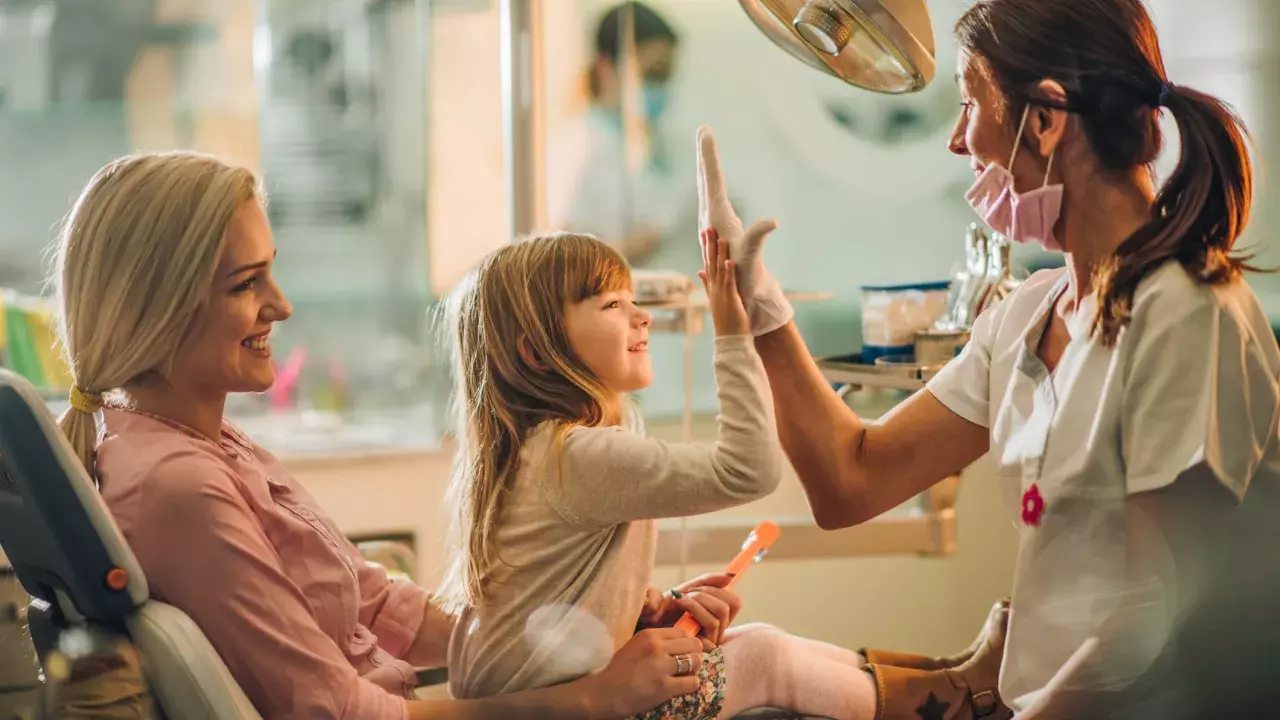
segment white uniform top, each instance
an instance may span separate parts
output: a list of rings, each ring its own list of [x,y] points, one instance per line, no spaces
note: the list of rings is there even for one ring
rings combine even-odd
[[[634,173],[627,170],[621,126],[605,112],[594,109],[574,119],[552,139],[546,160],[548,220],[553,229],[592,234],[616,247],[633,232],[650,229],[666,237],[680,220],[696,211],[690,200],[695,197],[695,177],[652,161]]]
[[[1194,593],[1183,578],[1200,577],[1193,568],[1175,567],[1179,587],[1170,587],[1127,565],[1126,550],[1140,545],[1125,527],[1127,496],[1166,487],[1189,469],[1207,470],[1239,500],[1253,486],[1249,503],[1280,483],[1280,445],[1277,441],[1280,354],[1273,332],[1252,290],[1244,281],[1216,287],[1197,284],[1177,263],[1170,262],[1150,274],[1136,290],[1130,322],[1114,347],[1106,347],[1088,334],[1096,302],[1086,297],[1068,325],[1071,339],[1052,374],[1035,353],[1057,298],[1069,285],[1066,269],[1039,272],[976,321],[967,348],[929,383],[928,388],[949,410],[990,430],[990,449],[999,482],[1020,533],[1011,616],[999,687],[1003,699],[1016,709],[1025,707],[1078,649],[1122,606],[1127,610],[1123,639],[1100,651],[1106,672],[1094,685],[1119,689],[1143,674],[1162,652]],[[1149,524],[1147,539],[1167,554],[1145,560],[1152,563],[1171,560],[1158,529]],[[1216,580],[1194,589],[1201,603],[1205,592],[1232,593]],[[1273,506],[1260,515],[1271,521],[1253,525],[1280,525],[1280,507]],[[1274,556],[1275,545],[1253,550]]]

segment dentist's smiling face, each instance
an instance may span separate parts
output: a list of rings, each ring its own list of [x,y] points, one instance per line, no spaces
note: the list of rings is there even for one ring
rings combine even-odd
[[[651,320],[650,314],[635,304],[633,295],[628,289],[602,293],[566,307],[565,328],[571,350],[576,356],[609,390],[620,393],[632,392],[648,387],[652,382],[651,358],[648,352],[648,330]]]
[[[293,310],[271,274],[275,251],[273,237],[260,201],[250,200],[243,204],[234,216],[226,234],[220,262],[215,272],[210,298],[173,360],[165,379],[172,386],[186,386],[196,397],[239,392],[261,392],[270,388],[275,379],[269,337],[273,324],[290,318]]]

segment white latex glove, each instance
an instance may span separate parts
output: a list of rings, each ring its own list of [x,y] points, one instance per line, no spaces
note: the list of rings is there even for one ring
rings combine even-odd
[[[697,133],[699,209],[699,229],[714,228],[728,243],[730,258],[737,267],[737,285],[749,318],[752,336],[764,335],[783,326],[793,318],[794,312],[781,287],[764,266],[762,252],[765,239],[778,225],[774,220],[760,220],[745,229],[728,199],[714,138],[710,127],[700,127]]]

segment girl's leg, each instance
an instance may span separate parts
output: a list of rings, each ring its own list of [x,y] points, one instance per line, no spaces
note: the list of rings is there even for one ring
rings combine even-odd
[[[792,635],[787,635],[793,642],[815,656],[823,657],[833,662],[853,666],[856,670],[864,667],[867,661],[861,653],[824,642]],[[772,626],[761,623],[739,626],[729,629],[726,634],[726,642],[741,635],[745,635],[758,632],[777,633],[782,631]]]
[[[876,710],[875,687],[871,676],[856,664],[855,653],[831,652],[834,646],[794,637],[768,625],[747,625],[727,636],[723,647],[726,679],[725,702],[719,718],[730,718],[746,710],[759,707],[776,707],[814,716],[839,720],[871,720]]]

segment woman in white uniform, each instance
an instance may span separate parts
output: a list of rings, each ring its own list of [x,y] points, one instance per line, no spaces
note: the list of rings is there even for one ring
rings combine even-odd
[[[1007,629],[998,682],[999,697],[1022,717],[1254,717],[1280,711],[1280,701],[1268,697],[1280,675],[1276,626],[1280,464],[1277,436],[1280,353],[1265,314],[1241,274],[1249,267],[1234,247],[1250,214],[1252,174],[1243,124],[1220,100],[1168,81],[1151,19],[1139,0],[980,0],[957,22],[962,112],[949,147],[970,160],[976,180],[967,198],[988,224],[1016,240],[1066,252],[1066,267],[1034,274],[1015,293],[979,318],[966,349],[919,392],[876,423],[864,423],[832,393],[807,351],[784,299],[758,257],[771,221],[744,230],[725,197],[713,139],[700,136],[703,220],[729,242],[775,400],[781,438],[822,528],[842,528],[870,520],[989,453],[1021,536]],[[986,711],[973,674],[920,667],[911,670],[870,664],[881,691],[879,717],[974,717]],[[1157,117],[1164,111],[1177,123],[1181,162],[1159,188],[1150,169],[1163,143]]]

